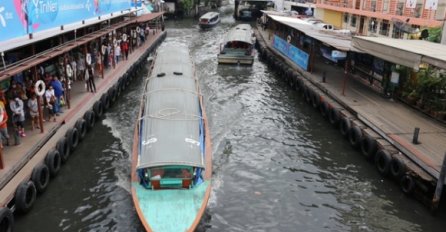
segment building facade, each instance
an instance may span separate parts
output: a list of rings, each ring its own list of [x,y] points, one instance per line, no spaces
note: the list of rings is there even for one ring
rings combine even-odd
[[[315,16],[322,20],[335,26],[341,29],[348,29],[354,32],[358,35],[399,38],[408,38],[418,33],[425,28],[443,26],[445,18],[446,0],[317,0]]]

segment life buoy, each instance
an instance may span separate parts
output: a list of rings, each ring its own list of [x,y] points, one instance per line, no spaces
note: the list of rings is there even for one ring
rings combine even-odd
[[[92,58],[90,53],[87,53],[86,56],[86,63],[89,65],[93,64],[92,63]]]
[[[39,193],[43,193],[47,187],[49,183],[50,177],[50,172],[48,167],[46,164],[42,163],[42,164],[35,166],[32,173],[31,178],[31,179],[34,183],[37,191]]]
[[[322,117],[327,118],[329,113],[329,105],[327,101],[323,101],[320,105],[320,110]]]
[[[348,137],[351,127],[351,123],[349,119],[345,117],[344,116],[341,120],[340,125],[340,131],[342,135],[342,136],[347,137]]]
[[[118,43],[119,42],[115,39],[113,39],[113,43],[114,47],[116,47]]]
[[[95,124],[95,113],[91,110],[90,110],[85,113],[84,117],[83,117],[87,124],[87,127],[89,130],[93,128]]]
[[[126,42],[128,38],[127,34],[124,33],[122,36],[122,40],[125,42]]]
[[[96,116],[98,119],[102,117],[103,113],[103,105],[101,101],[99,99],[93,106],[93,111],[94,111]]]
[[[9,208],[5,207],[1,207],[0,210],[0,225],[1,230],[6,232],[10,232],[14,230],[14,217],[12,212]]]
[[[139,27],[140,26],[136,27],[136,32],[139,34],[141,32],[141,28]]]
[[[36,195],[37,193],[36,188],[33,182],[31,181],[26,181],[21,183],[20,183],[16,190],[14,197],[15,197],[15,202],[16,210],[22,213],[25,213],[29,211],[32,207],[36,199]]]
[[[362,154],[367,158],[365,159],[372,159],[373,157],[376,153],[377,149],[377,143],[375,139],[370,137],[371,136],[366,135],[364,139],[362,139],[361,144],[361,150]]]
[[[68,147],[73,151],[77,146],[79,142],[79,132],[75,126],[74,128],[70,128],[66,133],[67,142]]]
[[[338,124],[340,115],[339,114],[339,110],[333,107],[331,107],[329,111],[329,121],[331,124],[336,126]]]
[[[71,65],[67,64],[66,67],[66,72],[68,77],[71,78],[73,75],[73,71],[71,67]]]
[[[46,89],[44,81],[40,80],[38,80],[35,84],[35,93],[39,96],[43,96],[45,92]]]
[[[102,45],[101,50],[102,55],[105,55],[107,47],[108,46]]]
[[[51,177],[55,177],[58,173],[60,169],[61,165],[61,158],[59,153],[58,150],[54,149],[53,149],[49,151],[45,159],[45,163],[47,166],[49,170],[50,174]]]
[[[354,126],[350,129],[349,136],[349,141],[351,145],[355,148],[358,148],[360,146],[363,135],[361,128],[357,127],[358,126]]]
[[[400,183],[401,189],[403,192],[404,193],[409,195],[410,194],[413,192],[415,186],[415,182],[412,176],[408,174],[406,174],[401,178]]]
[[[400,159],[396,157],[393,157],[390,164],[390,172],[393,177],[398,180],[406,173],[407,169],[406,164]]]
[[[66,138],[62,138],[57,142],[56,147],[57,151],[58,150],[61,157],[62,164],[63,163],[64,163],[68,160],[70,153],[70,151],[68,143]]]
[[[287,43],[290,43],[291,41],[291,36],[289,34],[287,37]]]
[[[87,127],[85,119],[80,118],[80,120],[79,118],[75,124],[75,128],[76,126],[78,133],[79,131],[79,141],[81,141],[86,135],[87,131]]]
[[[389,173],[390,167],[390,163],[392,158],[388,151],[386,150],[381,149],[376,153],[375,160],[375,164],[377,168],[379,173],[384,176],[385,176]]]

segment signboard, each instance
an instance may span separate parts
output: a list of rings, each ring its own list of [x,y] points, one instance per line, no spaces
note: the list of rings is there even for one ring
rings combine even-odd
[[[309,57],[309,55],[303,51],[287,42],[276,35],[275,34],[272,43],[273,47],[289,58],[295,63],[306,71],[308,67]]]
[[[425,8],[423,9],[432,10],[437,10],[438,2],[438,0],[426,0],[425,4]]]
[[[0,0],[0,42],[31,33],[35,33],[44,30],[64,25],[81,21],[87,19],[116,12],[123,10],[130,9],[132,0]]]
[[[406,0],[406,4],[405,7],[407,8],[414,9],[416,7],[417,1],[418,0]]]

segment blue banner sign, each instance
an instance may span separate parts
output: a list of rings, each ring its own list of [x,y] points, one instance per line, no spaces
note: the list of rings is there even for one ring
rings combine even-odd
[[[274,35],[273,41],[272,43],[273,47],[289,58],[295,63],[305,70],[306,71],[308,67],[309,57],[309,55],[303,51],[287,42],[276,35]]]
[[[64,25],[82,21],[83,20],[124,10],[130,9],[133,0],[0,0],[0,42],[8,40],[17,37]]]

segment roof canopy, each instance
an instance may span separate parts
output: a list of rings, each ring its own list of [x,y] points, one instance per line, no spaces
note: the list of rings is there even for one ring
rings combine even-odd
[[[157,55],[153,69],[148,81],[145,94],[144,113],[141,120],[140,151],[137,168],[144,168],[169,165],[184,165],[198,167],[204,167],[203,155],[201,150],[200,131],[202,124],[200,109],[198,83],[194,74],[194,65],[189,55],[187,47],[183,46],[170,44],[169,46],[164,46],[158,49]]]
[[[210,19],[214,17],[219,15],[219,13],[217,12],[209,12],[205,14],[200,17],[200,19]]]
[[[277,15],[271,14],[267,11],[262,11],[266,14],[275,21],[276,21],[300,31],[313,38],[331,46],[339,50],[344,51],[356,51],[351,44],[351,35],[342,33],[337,33],[336,30],[326,30],[320,29],[314,26],[310,23],[306,21],[297,18],[281,16]]]
[[[357,36],[353,38],[353,46],[357,49],[390,62],[414,68],[417,71],[421,63],[427,63],[446,70],[446,45],[420,40],[406,40],[389,38],[379,37],[371,37]]]
[[[225,42],[236,41],[238,41],[251,44],[253,43],[252,34],[253,33],[252,30],[251,26],[248,24],[239,24],[231,29],[227,34],[225,40]]]

